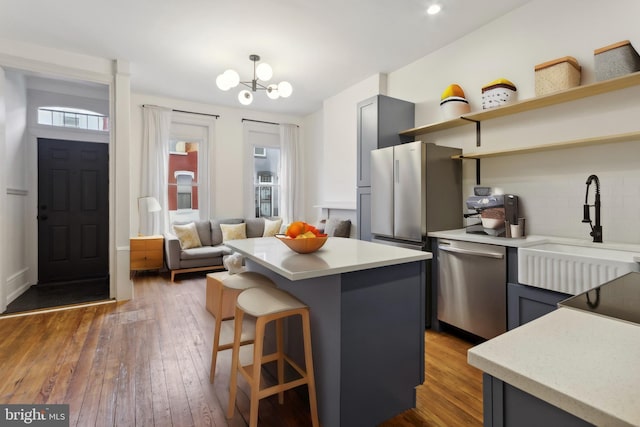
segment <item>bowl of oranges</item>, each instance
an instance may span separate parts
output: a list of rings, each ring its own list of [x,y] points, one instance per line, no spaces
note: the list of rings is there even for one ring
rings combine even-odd
[[[290,224],[284,234],[276,234],[275,237],[277,238],[292,250],[301,254],[305,254],[314,252],[321,248],[325,243],[327,239],[327,235],[323,234],[312,225],[301,221],[297,221]]]

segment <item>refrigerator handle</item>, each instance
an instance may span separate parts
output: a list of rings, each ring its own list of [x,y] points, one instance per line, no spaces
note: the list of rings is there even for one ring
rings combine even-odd
[[[399,183],[399,172],[400,162],[397,158],[395,161],[394,174],[394,179],[395,183]]]

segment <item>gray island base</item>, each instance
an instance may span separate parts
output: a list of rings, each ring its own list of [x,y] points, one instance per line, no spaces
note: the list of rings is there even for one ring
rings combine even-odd
[[[432,258],[430,253],[366,242],[353,239],[330,238],[322,249],[312,254],[296,254],[275,238],[233,240],[225,244],[247,257],[245,262],[248,269],[262,273],[274,280],[280,288],[292,293],[310,306],[313,349],[320,421],[323,426],[371,427],[415,406],[415,388],[424,381],[424,341],[426,260]]]

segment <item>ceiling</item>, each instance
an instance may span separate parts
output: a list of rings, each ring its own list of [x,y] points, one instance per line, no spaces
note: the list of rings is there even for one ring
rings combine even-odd
[[[254,69],[249,54],[258,54],[273,67],[273,82],[288,80],[295,90],[289,99],[269,100],[263,92],[255,94],[253,104],[244,108],[296,115],[306,115],[321,108],[322,101],[375,74],[394,71],[448,44],[531,0],[225,0],[0,0],[0,38],[15,40],[106,58],[123,59],[130,62],[132,91],[218,105],[241,107],[237,100],[238,87],[225,93],[216,87],[215,77],[229,67],[240,73],[241,80],[251,80]],[[426,15],[426,8],[435,1],[443,6],[439,15]]]

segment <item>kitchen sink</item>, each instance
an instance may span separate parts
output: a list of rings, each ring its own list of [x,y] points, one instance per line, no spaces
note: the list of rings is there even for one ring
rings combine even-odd
[[[640,253],[601,246],[581,245],[558,243],[541,243],[527,247],[518,248],[518,279],[519,283],[573,295],[579,294],[630,272],[640,272]]]

